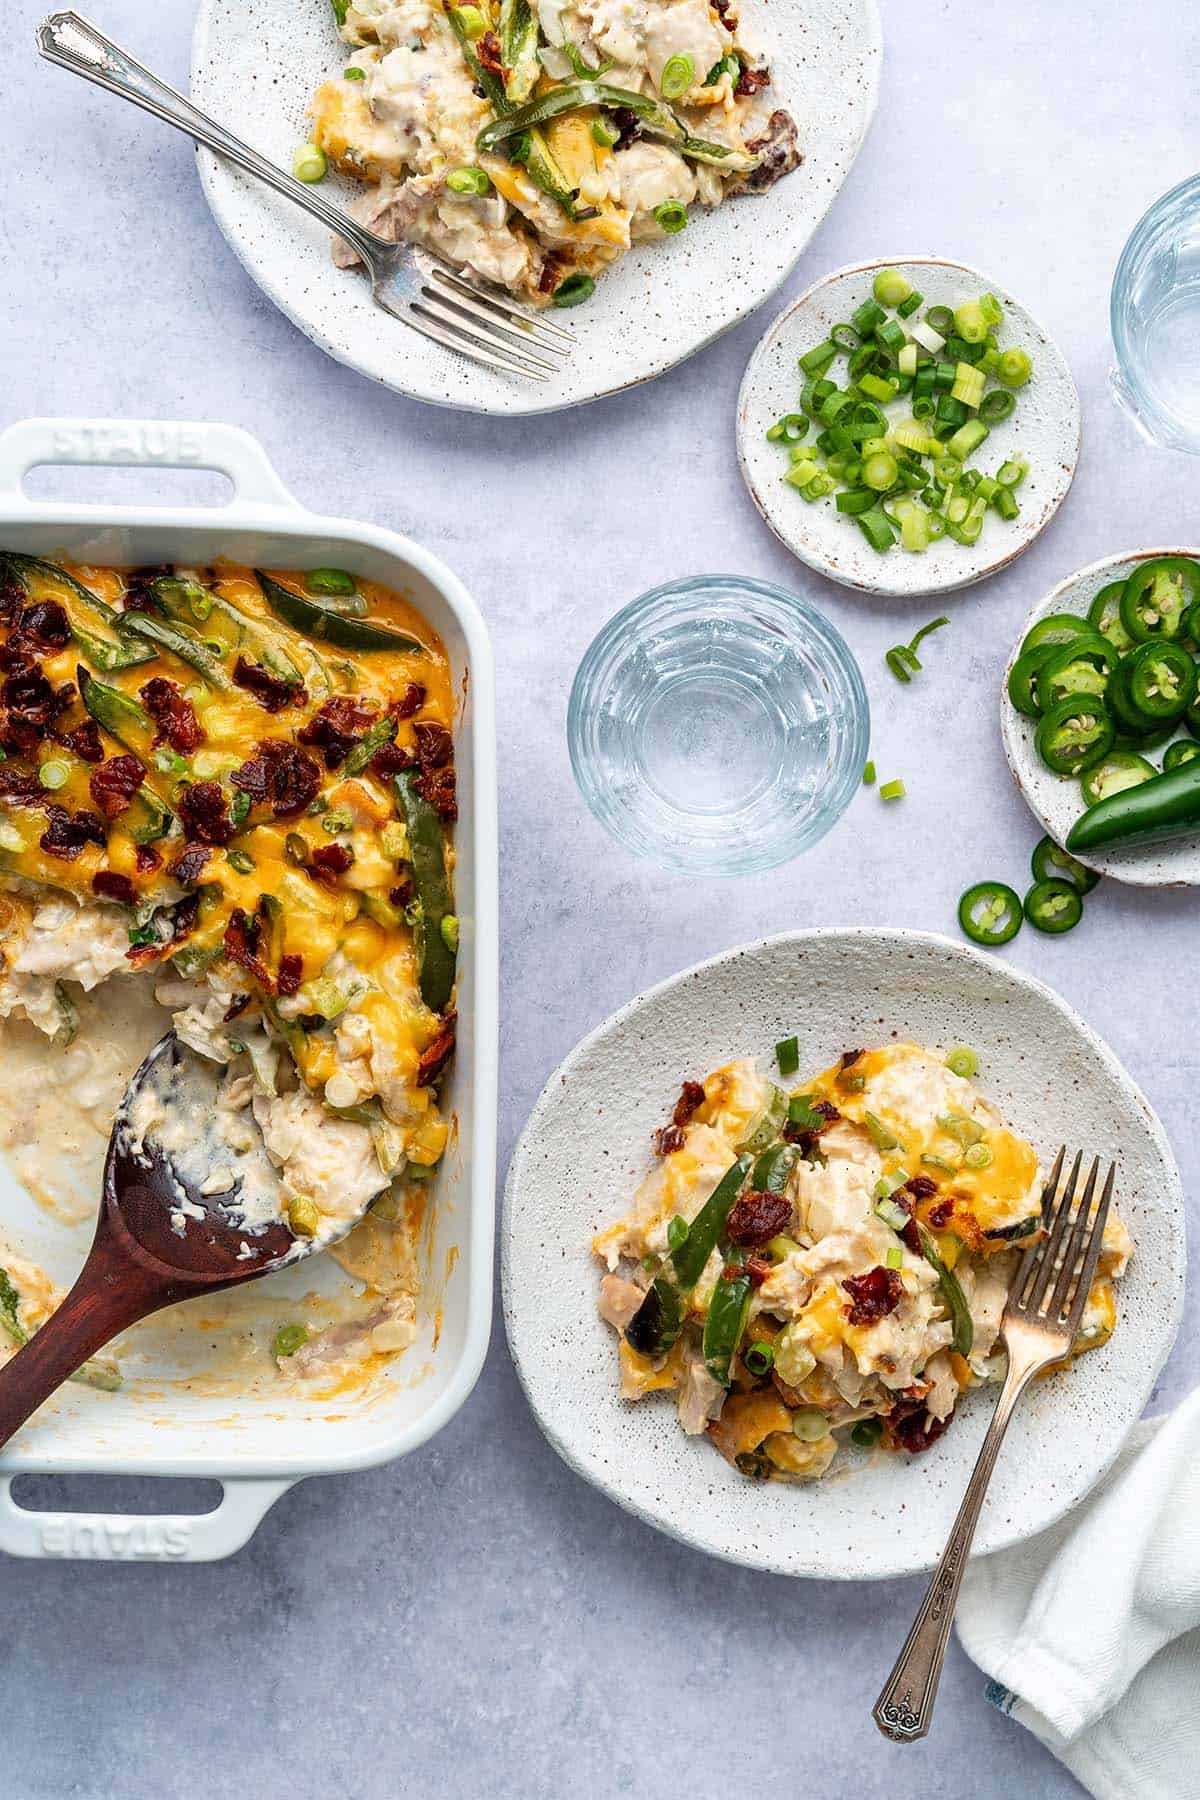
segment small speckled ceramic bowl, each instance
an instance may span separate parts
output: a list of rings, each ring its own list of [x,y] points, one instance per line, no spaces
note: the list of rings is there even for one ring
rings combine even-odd
[[[1048,524],[1070,488],[1078,460],[1081,428],[1079,399],[1065,357],[1029,312],[998,284],[971,267],[929,256],[884,259],[847,266],[815,283],[775,320],[750,358],[739,393],[737,420],[738,459],[750,495],[767,524],[793,554],[829,578],[861,591],[899,597],[944,593],[975,583],[1012,562]],[[932,305],[955,307],[990,290],[1000,301],[1006,318],[999,330],[1000,348],[1024,348],[1034,364],[1032,379],[1016,393],[1016,410],[996,426],[968,465],[989,475],[1018,451],[1026,454],[1031,468],[1017,492],[1020,515],[1010,523],[989,512],[977,544],[968,547],[945,537],[918,555],[898,545],[882,554],[872,549],[852,519],[836,512],[835,496],[810,503],[786,483],[787,447],[766,439],[767,429],[782,416],[797,411],[803,378],[797,361],[871,296],[873,275],[881,268],[897,268],[923,296],[916,320]],[[837,359],[828,375],[843,385],[846,359]],[[896,422],[907,414],[893,406]]]
[[[1200,560],[1200,548],[1147,548],[1100,560],[1067,577],[1034,606],[1023,623],[1012,650],[1001,686],[1000,700],[1003,741],[1010,770],[1027,803],[1050,836],[1061,845],[1085,806],[1078,779],[1055,775],[1043,762],[1035,746],[1036,721],[1021,714],[1008,698],[1007,679],[1025,636],[1036,621],[1052,613],[1074,613],[1086,618],[1091,603],[1103,587],[1127,577],[1142,562],[1168,555]],[[1116,849],[1079,858],[1090,868],[1127,884],[1142,887],[1182,887],[1200,884],[1200,836],[1195,838],[1136,848]],[[1161,767],[1165,743],[1145,754],[1156,767]],[[1191,734],[1182,729],[1175,735],[1190,741]]]
[[[780,1573],[844,1579],[903,1575],[931,1567],[944,1545],[996,1398],[995,1388],[965,1396],[945,1437],[917,1458],[844,1448],[830,1476],[808,1485],[751,1482],[725,1463],[707,1440],[684,1436],[669,1395],[630,1404],[619,1400],[617,1341],[595,1310],[601,1267],[589,1250],[592,1234],[621,1214],[650,1164],[651,1133],[670,1116],[681,1082],[746,1054],[768,1065],[776,1040],[797,1033],[802,1072],[826,1065],[849,1044],[872,1045],[898,1036],[938,1047],[969,1042],[980,1055],[979,1085],[1013,1127],[1029,1136],[1046,1166],[1063,1141],[1117,1162],[1116,1206],[1134,1239],[1135,1253],[1117,1289],[1118,1327],[1109,1342],[1087,1353],[1070,1373],[1035,1383],[1016,1411],[974,1545],[979,1553],[1005,1548],[1045,1528],[1076,1506],[1116,1456],[1171,1348],[1182,1309],[1185,1269],[1184,1200],[1171,1148],[1149,1105],[1109,1050],[1070,1008],[1042,984],[963,944],[921,933],[833,928],[785,935],[733,950],[675,976],[637,998],[584,1039],[551,1077],[525,1127],[509,1169],[502,1236],[503,1301],[510,1348],[539,1424],[570,1466],[640,1518],[713,1555]]]

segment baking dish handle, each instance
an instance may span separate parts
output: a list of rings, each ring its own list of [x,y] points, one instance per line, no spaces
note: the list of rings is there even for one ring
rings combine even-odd
[[[269,1509],[294,1483],[290,1480],[224,1478],[222,1500],[212,1512],[194,1515],[109,1514],[29,1510],[16,1504],[10,1491],[14,1476],[0,1476],[0,1550],[14,1556],[65,1560],[146,1561],[182,1562],[218,1560],[234,1553],[248,1541]]]
[[[34,418],[15,423],[0,433],[0,497],[20,497],[25,474],[41,465],[125,466],[212,470],[227,476],[233,487],[233,501],[298,510],[296,502],[279,477],[258,441],[241,428],[227,424],[73,418]]]

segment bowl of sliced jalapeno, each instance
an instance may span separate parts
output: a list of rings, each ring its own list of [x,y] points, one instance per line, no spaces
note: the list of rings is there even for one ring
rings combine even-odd
[[[1085,867],[1138,886],[1200,885],[1200,550],[1148,549],[1094,563],[1064,580],[1031,611],[1007,666],[1001,701],[1005,749],[1014,778],[1051,839]],[[1051,894],[1045,930],[1066,930],[1071,909],[1065,896]]]

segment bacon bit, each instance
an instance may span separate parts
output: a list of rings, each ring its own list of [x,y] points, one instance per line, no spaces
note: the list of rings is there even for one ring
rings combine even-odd
[[[458,816],[456,793],[456,779],[454,767],[448,766],[428,770],[418,777],[414,784],[417,790],[443,819],[454,822]]]
[[[95,768],[90,777],[89,786],[92,797],[107,819],[111,821],[127,810],[135,794],[144,781],[145,770],[139,759],[132,755],[124,754],[109,759]]]
[[[245,763],[230,776],[233,784],[250,795],[252,802],[270,801],[275,817],[295,816],[312,801],[321,786],[321,771],[315,760],[286,740],[268,739],[260,742],[256,756]]]
[[[841,1284],[851,1297],[851,1305],[846,1309],[849,1323],[856,1325],[870,1325],[890,1315],[899,1304],[903,1293],[903,1284],[899,1271],[878,1265],[862,1276],[845,1278]]]
[[[341,844],[332,844],[313,850],[309,859],[304,866],[309,875],[329,887],[335,886],[338,877],[352,866],[354,859],[352,852]]]
[[[170,564],[140,567],[130,573],[127,586],[121,600],[123,610],[137,612],[155,612],[159,610],[151,589],[154,580],[174,573]]]
[[[188,936],[195,929],[199,915],[199,896],[187,895],[170,912],[171,929],[169,937],[156,943],[132,946],[126,953],[127,959],[137,967],[147,966],[171,954],[176,945]]]
[[[100,870],[93,875],[91,884],[93,892],[99,896],[117,901],[128,906],[134,903],[136,896],[132,881],[127,877],[111,870]]]
[[[656,1155],[665,1156],[683,1147],[686,1141],[685,1132],[679,1126],[671,1125],[658,1129],[653,1135],[653,1144]]]
[[[304,689],[277,676],[239,655],[233,673],[235,683],[249,692],[268,713],[275,714],[290,705],[301,705],[307,697]]]
[[[0,579],[0,622],[9,623],[16,617],[26,598],[24,589],[15,577]]]
[[[349,696],[335,696],[325,702],[297,734],[298,741],[305,745],[319,747],[323,750],[326,768],[332,771],[341,765],[350,751],[377,716],[377,709],[372,705],[362,703]]]
[[[73,683],[68,683],[57,690],[53,689],[40,668],[22,666],[7,676],[0,691],[0,737],[6,748],[20,751],[33,749],[50,730],[75,697],[76,690]]]
[[[413,881],[407,877],[389,890],[389,899],[392,904],[399,908],[406,906],[413,896]]]
[[[724,27],[732,33],[736,32],[739,23],[737,14],[733,9],[733,0],[711,0],[714,9],[720,18]]]
[[[417,744],[417,757],[423,771],[442,768],[451,762],[453,754],[453,740],[450,732],[442,724],[431,721],[417,721],[414,727]]]
[[[476,58],[482,68],[496,74],[503,74],[503,65],[500,41],[496,33],[487,30],[475,45]]]
[[[385,781],[397,774],[416,766],[417,759],[413,751],[391,743],[381,746],[369,765],[376,776]]]
[[[761,1287],[772,1271],[772,1264],[766,1260],[752,1254],[745,1260],[744,1271],[755,1288]]]
[[[673,1111],[672,1120],[675,1125],[682,1127],[688,1123],[705,1099],[705,1092],[702,1085],[694,1081],[685,1081],[682,1086],[679,1098]]]
[[[135,861],[138,872],[144,874],[150,873],[161,867],[162,857],[152,846],[139,844],[135,848]]]
[[[171,864],[168,872],[183,886],[192,886],[199,882],[210,855],[210,850],[207,845],[199,843],[188,843],[178,858]]]
[[[245,1011],[251,1000],[251,995],[247,993],[240,993],[235,995],[230,1005],[223,1015],[223,1022],[229,1022],[238,1017]]]
[[[771,77],[768,69],[764,68],[756,69],[743,66],[734,88],[735,95],[742,97],[751,97],[761,88],[769,85]]]
[[[66,862],[74,862],[89,842],[104,849],[107,839],[104,823],[95,812],[81,810],[73,816],[64,807],[53,805],[47,809],[49,824],[38,842],[44,852]]]
[[[839,1060],[840,1071],[844,1072],[853,1066],[865,1053],[861,1048],[842,1053]]]
[[[409,682],[400,697],[389,704],[387,710],[399,720],[405,720],[414,716],[425,702],[426,690],[422,684],[415,682]]]
[[[47,792],[37,774],[0,766],[0,798],[19,805],[41,806],[45,801]]]
[[[559,259],[551,253],[544,258],[537,285],[539,294],[551,294],[557,286],[558,282],[560,264]]]
[[[953,1215],[954,1203],[952,1197],[943,1200],[929,1210],[927,1214],[927,1223],[935,1229],[941,1229]]]
[[[155,677],[139,689],[141,700],[158,727],[155,744],[165,741],[179,754],[186,755],[198,748],[205,738],[192,703],[175,683],[163,677]]]
[[[935,1419],[929,1414],[924,1401],[899,1400],[884,1420],[885,1438],[888,1448],[905,1450],[911,1454],[918,1454],[926,1450],[946,1431],[954,1414],[950,1413],[945,1419]]]
[[[786,1228],[792,1218],[792,1205],[786,1196],[759,1190],[749,1190],[734,1203],[727,1220],[726,1234],[730,1241],[745,1247],[760,1248]]]
[[[903,1191],[911,1196],[914,1201],[922,1201],[933,1197],[937,1192],[937,1183],[930,1176],[919,1174],[910,1178],[905,1182]]]
[[[445,1015],[438,1034],[422,1053],[418,1066],[418,1086],[430,1086],[443,1069],[454,1049],[456,1036],[456,1012],[452,1011]]]
[[[34,648],[49,652],[63,649],[70,642],[71,633],[68,617],[63,607],[56,601],[43,601],[27,607],[22,611],[14,633]]]
[[[97,723],[89,717],[69,731],[61,734],[55,734],[55,741],[86,762],[95,764],[104,761],[104,750]]]
[[[258,954],[261,926],[258,917],[247,915],[243,909],[233,909],[223,937],[224,954],[233,962],[245,968],[267,993],[275,992],[275,983],[267,967]]]
[[[281,996],[289,997],[297,993],[302,983],[303,962],[299,954],[287,954],[280,958],[277,980],[278,991]]]
[[[227,813],[225,793],[218,781],[205,780],[186,787],[178,803],[179,810],[188,838],[209,846],[223,846],[229,843],[235,834],[235,829]]]

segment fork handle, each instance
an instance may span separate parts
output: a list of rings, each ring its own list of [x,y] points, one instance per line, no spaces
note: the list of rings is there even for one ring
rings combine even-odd
[[[38,48],[44,58],[139,106],[267,184],[311,214],[350,243],[375,277],[377,259],[393,247],[257,152],[112,41],[82,15],[70,10],[50,14],[37,29]]]
[[[1039,1364],[1033,1361],[1020,1367],[1011,1357],[1007,1376],[953,1527],[907,1639],[871,1713],[882,1734],[898,1742],[913,1742],[928,1734],[961,1582],[990,1478],[1017,1400]]]

